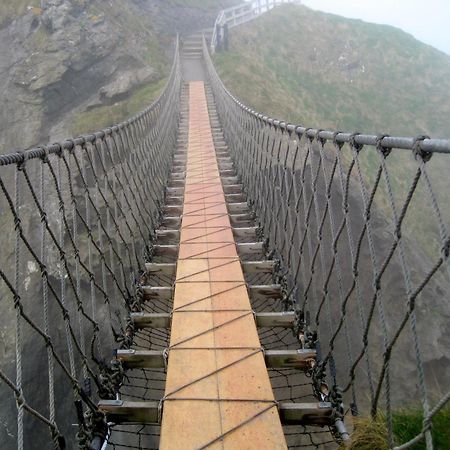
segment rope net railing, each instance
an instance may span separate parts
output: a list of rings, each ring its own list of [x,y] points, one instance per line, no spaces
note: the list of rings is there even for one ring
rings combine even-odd
[[[243,104],[227,90],[216,71],[205,43],[204,59],[218,114],[233,161],[273,257],[279,261],[281,277],[286,287],[284,309],[295,310],[297,319],[296,334],[302,344],[317,351],[317,364],[310,378],[318,400],[331,401],[350,429],[353,422],[351,416],[371,417],[383,423],[389,448],[406,449],[423,440],[428,450],[433,448],[432,420],[448,406],[450,397],[448,334],[450,274],[449,260],[450,246],[448,200],[440,189],[445,165],[450,157],[450,141],[430,139],[426,137],[402,138],[333,132],[296,126],[260,114]],[[419,416],[422,429],[411,439],[401,440],[396,433],[401,415]]]
[[[51,448],[79,448],[100,448],[108,431],[104,416],[97,409],[98,399],[114,399],[121,385],[145,383],[146,373],[136,375],[136,380],[124,379],[121,367],[113,359],[113,348],[129,348],[131,336],[128,313],[140,308],[142,294],[137,287],[145,262],[151,255],[152,242],[160,222],[165,186],[169,178],[178,133],[181,87],[178,42],[172,68],[166,87],[158,99],[142,113],[123,123],[89,135],[43,147],[0,155],[0,203],[2,223],[0,281],[2,309],[1,333],[0,392],[1,413],[0,440],[2,449]]]

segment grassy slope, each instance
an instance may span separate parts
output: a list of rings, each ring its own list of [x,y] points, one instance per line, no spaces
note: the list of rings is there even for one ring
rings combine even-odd
[[[216,66],[227,87],[248,105],[266,114],[309,127],[378,134],[411,135],[427,134],[437,138],[450,136],[450,57],[416,40],[412,36],[392,27],[372,24],[314,11],[304,6],[284,5],[242,27],[230,31],[230,51],[215,55]],[[435,258],[440,246],[437,227],[427,190],[421,184],[405,221],[406,231],[415,238],[425,252]],[[394,152],[389,159],[389,167],[398,209],[406,197],[416,166],[410,152]],[[442,206],[447,204],[448,176],[450,169],[450,158],[436,154],[428,165],[434,189]],[[379,163],[374,151],[361,153],[361,164],[365,178],[372,181]],[[375,201],[388,217],[392,215],[385,186],[383,182]],[[446,220],[450,222],[450,208],[446,207],[442,212]]]
[[[450,136],[450,57],[416,40],[411,36],[393,27],[377,25],[312,11],[306,7],[287,5],[277,9],[246,26],[230,31],[230,52],[217,55],[217,61],[222,77],[231,90],[255,108],[306,126],[376,133],[381,132],[400,135],[430,134],[434,137]]]
[[[162,91],[166,82],[165,78],[156,83],[152,83],[146,86],[141,87],[135,90],[129,98],[110,106],[102,106],[94,108],[92,110],[78,114],[72,128],[73,135],[77,135],[104,128],[113,124],[118,123],[142,111],[154,101]]]

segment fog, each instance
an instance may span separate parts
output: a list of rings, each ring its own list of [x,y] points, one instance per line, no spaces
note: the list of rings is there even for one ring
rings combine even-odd
[[[303,0],[303,3],[311,8],[352,18],[358,18],[366,21],[395,26],[411,34],[421,41],[430,45],[450,55],[450,2],[446,0],[430,0],[426,2],[420,0],[308,0]]]

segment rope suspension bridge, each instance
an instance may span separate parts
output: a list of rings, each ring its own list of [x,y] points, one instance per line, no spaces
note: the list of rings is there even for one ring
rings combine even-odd
[[[176,46],[171,73],[163,93],[147,110],[121,124],[73,140],[0,156],[0,193],[4,236],[0,272],[5,341],[13,359],[3,359],[0,368],[3,426],[7,448],[101,449],[336,448],[348,442],[353,430],[352,415],[385,416],[388,448],[407,449],[422,441],[433,449],[432,420],[450,401],[449,381],[428,372],[423,330],[421,306],[449,277],[450,234],[428,167],[436,157],[450,158],[450,141],[343,133],[300,127],[265,116],[244,105],[225,88],[214,67],[205,38],[198,34]],[[407,220],[415,211],[415,201],[426,198],[437,232],[427,257],[412,252]],[[409,442],[396,442],[393,430],[394,412],[406,399],[421,407],[422,431]],[[395,195],[389,162],[399,154],[411,156],[414,166],[401,200]],[[381,195],[391,220],[385,228],[375,201]],[[370,172],[363,163],[367,153],[375,161]],[[441,387],[437,396],[430,392],[435,381]]]

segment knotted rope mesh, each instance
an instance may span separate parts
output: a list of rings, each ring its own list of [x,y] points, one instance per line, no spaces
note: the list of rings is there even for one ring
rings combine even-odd
[[[150,254],[155,230],[159,225],[165,188],[170,172],[178,131],[181,85],[178,43],[171,73],[163,93],[148,109],[128,121],[96,133],[61,143],[0,156],[0,202],[2,223],[0,281],[2,305],[2,360],[0,364],[0,397],[2,405],[0,439],[2,448],[75,448],[77,432],[80,445],[88,447],[102,428],[103,417],[97,411],[98,398],[114,398],[120,368],[111,364],[113,348],[126,347],[129,334],[126,318],[141,300],[137,287],[144,263]]]
[[[433,418],[448,402],[450,397],[448,372],[449,360],[445,352],[448,336],[445,323],[450,317],[448,298],[450,282],[449,252],[450,246],[448,201],[443,193],[433,187],[439,176],[446,176],[440,168],[450,157],[450,142],[427,139],[424,135],[417,138],[398,138],[323,131],[296,126],[259,114],[236,99],[223,85],[204,44],[204,58],[211,88],[230,153],[274,258],[279,260],[288,291],[286,308],[295,310],[300,320],[300,333],[317,333],[316,347],[319,367],[326,372],[329,385],[342,392],[346,414],[378,417],[381,411],[386,420],[389,447],[411,448],[415,442],[425,439],[427,448],[433,448],[431,430]],[[411,442],[399,442],[394,433],[395,414],[406,409],[421,412],[423,429]],[[347,427],[351,428],[352,421],[346,418]]]

